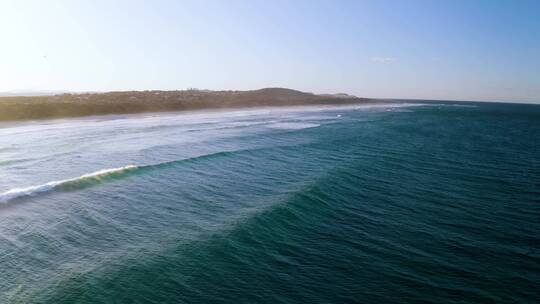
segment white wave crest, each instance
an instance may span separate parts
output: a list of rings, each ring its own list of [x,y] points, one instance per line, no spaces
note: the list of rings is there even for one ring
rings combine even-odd
[[[62,185],[68,184],[91,179],[98,180],[102,178],[112,174],[116,174],[135,169],[138,166],[132,165],[122,167],[109,169],[105,169],[90,173],[82,175],[78,177],[69,179],[60,180],[48,182],[44,184],[22,188],[17,188],[9,190],[0,194],[0,203],[5,203],[19,197],[35,195],[39,193],[50,191]]]
[[[276,129],[299,130],[302,129],[317,127],[321,125],[314,123],[301,123],[287,122],[283,122],[281,123],[277,123],[268,125],[269,128]]]

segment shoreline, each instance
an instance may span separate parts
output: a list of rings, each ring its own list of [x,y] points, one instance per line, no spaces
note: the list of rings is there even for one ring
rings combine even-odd
[[[297,111],[303,112],[312,110],[315,111],[325,108],[346,109],[350,107],[359,108],[395,106],[399,106],[408,105],[409,103],[394,102],[388,101],[380,101],[376,102],[355,103],[343,104],[323,104],[309,105],[257,106],[245,107],[223,108],[211,108],[170,111],[126,113],[112,113],[81,116],[61,117],[34,119],[12,120],[0,120],[0,129],[25,125],[34,125],[53,124],[67,122],[71,122],[75,120],[82,122],[86,121],[111,120],[129,118],[144,118],[160,116],[179,115],[202,115],[206,114],[213,115],[217,115],[221,113],[237,112],[266,111],[282,111],[286,112]]]
[[[83,117],[102,115],[179,112],[195,110],[210,110],[267,107],[361,104],[370,104],[387,103],[382,100],[363,98],[344,94],[324,95],[319,95],[281,88],[271,88],[252,91],[202,91],[196,90],[174,91],[135,91],[100,93],[65,94],[49,96],[11,97],[0,97],[0,122],[10,122]]]

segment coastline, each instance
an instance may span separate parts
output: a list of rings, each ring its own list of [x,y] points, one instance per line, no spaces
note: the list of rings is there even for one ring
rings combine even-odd
[[[263,107],[299,106],[320,105],[373,104],[385,103],[385,101],[358,97],[342,94],[328,95],[319,95],[281,88],[271,88],[252,91],[208,91],[196,90],[174,91],[135,91],[100,93],[65,94],[50,96],[8,97],[0,97],[0,122],[70,118],[102,115],[175,112],[180,112],[193,110],[228,109]]]

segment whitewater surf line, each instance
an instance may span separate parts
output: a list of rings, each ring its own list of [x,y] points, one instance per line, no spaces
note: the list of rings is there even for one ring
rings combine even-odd
[[[78,177],[68,179],[52,181],[40,185],[21,188],[16,188],[0,193],[0,204],[5,203],[18,198],[27,196],[31,196],[55,190],[70,190],[79,189],[97,184],[106,181],[115,179],[140,172],[167,167],[176,164],[190,162],[207,158],[225,156],[237,152],[250,150],[248,149],[235,151],[224,151],[187,158],[154,164],[137,166],[138,165],[129,165],[117,168],[105,169],[82,175]]]
[[[0,193],[0,204],[8,202],[15,199],[27,196],[31,196],[56,190],[62,190],[66,191],[84,188],[107,181],[113,180],[131,175],[167,167],[182,163],[188,163],[218,157],[223,157],[238,153],[260,151],[268,148],[264,148],[244,149],[228,151],[223,151],[176,160],[168,161],[154,164],[140,165],[129,165],[121,167],[100,170],[73,178],[61,180],[51,181],[44,184],[22,188],[16,188]],[[290,146],[277,146],[277,148],[286,148]]]
[[[104,178],[113,177],[122,173],[136,169],[138,167],[134,165],[129,165],[123,167],[101,170],[91,173],[85,174],[75,178],[53,181],[40,185],[23,188],[17,188],[9,190],[0,194],[0,203],[4,203],[22,196],[32,196],[39,193],[46,192],[62,187],[70,188],[92,183],[98,182]]]

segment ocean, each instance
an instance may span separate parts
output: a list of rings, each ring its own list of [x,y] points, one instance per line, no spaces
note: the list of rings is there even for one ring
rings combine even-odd
[[[444,303],[534,303],[540,300],[540,105],[427,101],[395,102],[395,104],[267,108],[107,116],[0,124],[0,303]]]

